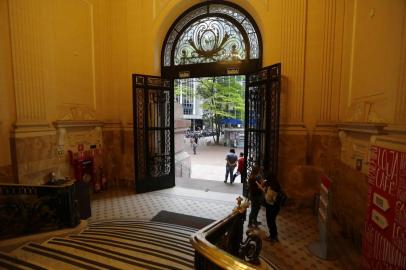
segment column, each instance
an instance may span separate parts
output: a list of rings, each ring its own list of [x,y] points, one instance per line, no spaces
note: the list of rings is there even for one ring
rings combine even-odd
[[[344,2],[338,2],[334,0],[327,0],[322,1],[323,9],[323,27],[321,49],[321,77],[320,88],[321,92],[320,101],[320,107],[317,125],[315,131],[317,133],[332,133],[336,134],[336,130],[335,126],[339,118],[340,93],[341,83],[341,71],[342,65],[341,60],[342,56],[343,36],[343,23],[344,17],[342,12],[344,7]]]
[[[406,105],[405,107],[406,101],[406,16],[404,16],[403,25],[403,31],[401,55],[399,78],[398,89],[397,88],[396,100],[395,115],[394,124],[399,125],[406,126]]]
[[[35,0],[11,0],[9,4],[10,27],[12,52],[13,70],[16,104],[16,112],[17,116],[16,127],[16,134],[23,130],[49,130],[46,119],[45,98],[44,65],[43,57],[44,49],[43,12],[42,5]]]
[[[303,123],[303,108],[305,64],[305,54],[307,7],[307,0],[284,0],[282,3],[282,27],[281,44],[282,48],[281,52],[282,68],[282,96],[284,107],[282,111],[282,121],[290,123]]]

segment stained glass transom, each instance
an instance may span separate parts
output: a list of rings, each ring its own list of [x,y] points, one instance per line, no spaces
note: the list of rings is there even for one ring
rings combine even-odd
[[[246,50],[243,37],[237,27],[225,19],[218,17],[206,17],[195,22],[186,29],[181,36],[175,48],[175,65],[183,65],[200,63],[219,62],[223,61],[242,60],[246,59]]]
[[[235,7],[219,3],[211,4],[198,7],[185,14],[175,25],[167,38],[163,53],[163,64],[167,67],[173,65],[182,65],[240,60],[251,59],[259,59],[260,55],[260,42],[253,23],[247,15]],[[234,23],[240,24],[245,33],[243,36],[239,29]],[[244,40],[244,36],[249,38]],[[195,21],[198,17],[202,18]]]

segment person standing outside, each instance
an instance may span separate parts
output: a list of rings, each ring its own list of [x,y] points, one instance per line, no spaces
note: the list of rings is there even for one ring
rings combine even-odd
[[[195,156],[196,154],[197,144],[194,140],[192,143],[192,146],[193,150]]]
[[[237,167],[237,171],[234,175],[233,178],[233,182],[237,176],[240,175],[241,175],[241,183],[243,183],[243,177],[245,161],[244,154],[243,152],[240,152],[239,157],[237,162],[238,166]]]
[[[199,137],[197,132],[195,132],[194,137],[194,141],[197,145],[198,143]]]
[[[230,149],[230,151],[226,156],[225,161],[226,159],[226,171],[224,183],[227,183],[228,177],[229,174],[230,176],[230,183],[232,183],[234,182],[234,178],[233,176],[235,167],[237,166],[237,162],[238,158],[236,154],[234,149]]]

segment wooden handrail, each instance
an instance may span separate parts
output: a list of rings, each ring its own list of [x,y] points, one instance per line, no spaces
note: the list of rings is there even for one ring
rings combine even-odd
[[[274,265],[267,261],[260,259],[260,264],[256,265],[246,262],[240,258],[239,258],[216,246],[208,240],[211,236],[232,222],[239,215],[245,214],[248,207],[249,207],[249,203],[246,199],[241,205],[235,208],[231,214],[220,220],[214,222],[195,233],[190,237],[190,241],[196,252],[217,266],[218,267],[207,267],[207,269],[216,269],[239,270],[271,269],[279,269]],[[233,244],[240,245],[240,243],[235,243]]]

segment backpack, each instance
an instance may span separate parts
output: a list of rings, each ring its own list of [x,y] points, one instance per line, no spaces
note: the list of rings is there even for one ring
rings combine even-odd
[[[275,205],[273,204],[277,203],[278,193],[274,191],[269,187],[267,189],[266,187],[265,197],[264,195],[265,199],[265,202],[268,204]]]
[[[276,203],[280,205],[279,206],[283,207],[284,206],[285,206],[288,199],[287,195],[281,190],[278,194],[276,198]]]

